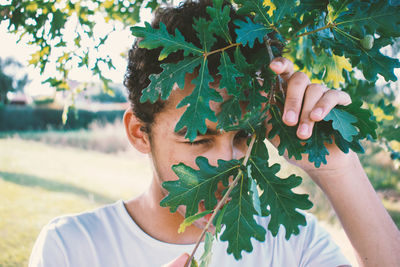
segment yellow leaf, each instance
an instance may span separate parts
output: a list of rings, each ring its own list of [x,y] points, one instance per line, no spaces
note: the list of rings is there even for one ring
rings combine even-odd
[[[342,74],[343,69],[350,71],[352,70],[352,66],[348,60],[343,56],[339,56],[333,55],[331,58],[331,64],[326,65],[326,74],[324,78],[325,82],[333,82],[333,86],[334,88],[338,88],[340,82],[344,82],[344,78]]]
[[[327,8],[328,12],[327,17],[328,23],[334,23],[335,21],[339,16],[342,12],[348,10],[347,6],[342,4],[335,9],[331,4],[328,4]],[[345,3],[344,0],[343,2]]]
[[[394,118],[394,116],[392,115],[386,115],[382,109],[381,108],[374,105],[371,105],[370,107],[372,111],[374,116],[375,116],[377,121],[379,122],[383,120],[393,120]]]
[[[389,144],[392,149],[396,151],[399,151],[400,153],[400,142],[399,142],[395,140],[391,141],[390,140]]]
[[[84,21],[88,21],[88,15],[85,13],[80,13],[79,15],[82,20]]]
[[[69,53],[65,53],[60,57],[58,58],[57,62],[62,63],[63,61],[67,61],[69,58]]]
[[[272,2],[271,0],[264,0],[263,3],[264,6],[269,6],[270,8],[267,13],[268,13],[269,16],[272,16],[274,11],[276,10],[276,6]]]
[[[27,11],[34,12],[38,9],[38,5],[35,1],[31,1],[25,8]]]
[[[322,71],[325,71],[323,79],[326,84],[331,87],[335,88],[339,88],[339,84],[345,80],[342,74],[343,69],[350,71],[353,69],[349,61],[343,56],[338,56],[334,55],[330,56],[326,54],[321,54],[318,58],[318,63],[317,61],[313,68],[313,72],[317,74]]]
[[[178,231],[178,233],[181,233],[185,231],[186,227],[190,226],[193,222],[199,219],[212,212],[214,212],[211,210],[206,210],[206,211],[196,214],[186,218],[185,219],[180,225]]]
[[[31,55],[31,59],[27,62],[31,65],[36,65],[39,61],[41,57],[40,56],[40,51],[38,51],[36,52],[32,54]]]
[[[50,46],[46,46],[45,47],[32,54],[31,55],[31,59],[27,62],[32,65],[37,65],[37,64],[43,57],[49,53]]]
[[[106,0],[103,4],[103,5],[106,9],[111,8],[114,4],[114,0]]]
[[[49,53],[50,46],[49,48],[49,46],[45,46],[40,52],[40,56],[42,57],[47,54]]]
[[[65,81],[64,81],[57,86],[60,90],[61,89],[68,90],[69,88],[69,86],[67,82]]]

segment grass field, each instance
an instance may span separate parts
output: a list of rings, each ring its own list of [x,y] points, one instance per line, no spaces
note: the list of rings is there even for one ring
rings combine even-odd
[[[4,267],[17,266],[26,266],[34,242],[41,228],[54,217],[69,213],[82,212],[119,199],[128,199],[144,191],[148,184],[151,174],[146,157],[133,151],[126,142],[119,126],[108,129],[92,129],[91,133],[83,132],[73,132],[63,133],[57,132],[10,134],[0,135],[0,266]],[[325,220],[324,224],[342,248],[351,261],[355,261],[351,246],[342,230],[336,226],[332,226],[327,223],[327,218],[333,218],[331,209],[320,192],[309,180],[305,179],[305,186],[301,189],[311,194],[315,207],[312,211],[319,217]],[[399,202],[385,201],[385,205],[389,209],[399,225],[400,221],[400,207]],[[286,174],[299,170],[288,167],[283,170]],[[394,170],[387,175],[395,175],[400,174]],[[89,143],[84,148],[80,148],[82,143]],[[111,148],[104,143],[113,144]]]
[[[113,155],[98,152],[66,147],[60,148],[37,142],[18,139],[0,139],[0,262],[0,266],[26,266],[34,242],[40,230],[50,219],[63,214],[80,212],[121,199],[127,199],[140,193],[146,188],[149,181],[150,171],[146,164],[146,159],[135,153],[128,153]]]

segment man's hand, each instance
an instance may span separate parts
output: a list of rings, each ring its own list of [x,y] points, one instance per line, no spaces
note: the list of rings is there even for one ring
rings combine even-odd
[[[291,160],[291,162],[303,168],[320,187],[330,201],[358,255],[360,266],[400,266],[400,232],[385,209],[369,181],[355,153],[351,151],[345,155],[335,144],[325,144],[330,154],[327,158],[327,164],[317,168],[304,157],[299,161]],[[322,120],[335,105],[347,105],[351,103],[349,95],[342,91],[330,90],[319,84],[312,84],[306,75],[300,72],[294,72],[293,63],[284,58],[276,58],[270,63],[270,68],[285,80],[287,84],[283,115],[283,122],[289,126],[297,126],[297,136],[304,140],[310,137],[315,123]],[[279,137],[270,141],[275,145],[279,145]]]
[[[337,105],[348,105],[352,102],[350,96],[346,93],[339,90],[330,90],[323,85],[312,83],[306,74],[302,72],[295,72],[293,64],[289,59],[282,58],[276,58],[271,62],[270,67],[274,72],[282,77],[288,86],[284,88],[286,96],[284,105],[282,121],[289,126],[297,127],[297,135],[300,139],[305,140],[311,137],[313,128],[315,123],[324,119],[327,114]],[[327,169],[335,171],[348,165],[347,156],[334,144],[325,144],[330,154],[327,158],[327,165],[323,165],[319,168],[315,168],[313,164],[309,162],[307,157],[303,155],[303,159],[299,161],[291,160],[289,161],[308,172]],[[271,142],[275,145],[279,145],[279,138],[274,138]]]

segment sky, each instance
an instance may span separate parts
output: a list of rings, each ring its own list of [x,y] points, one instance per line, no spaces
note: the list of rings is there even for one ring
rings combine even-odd
[[[24,90],[32,96],[41,95],[52,95],[55,89],[46,84],[41,83],[55,73],[55,64],[49,63],[44,73],[41,76],[39,68],[27,65],[30,59],[32,54],[37,51],[37,47],[27,44],[28,38],[23,38],[19,43],[17,34],[7,33],[8,22],[0,22],[0,57],[3,58],[11,57],[22,63],[24,67],[19,71],[22,73],[28,73],[30,82]],[[98,52],[93,50],[92,52],[103,57],[109,55],[112,59],[116,70],[105,70],[104,75],[116,83],[122,83],[126,68],[127,59],[121,56],[121,52],[127,54],[128,49],[132,46],[134,39],[128,27],[124,28],[121,22],[116,24],[116,31],[111,34],[104,45]],[[84,68],[77,68],[70,71],[70,79],[82,82],[97,81],[97,77],[93,77],[91,71]],[[97,22],[94,30],[95,35],[99,35],[110,32],[112,29],[111,25],[104,22],[104,19],[100,16],[94,20]],[[65,38],[73,41],[75,35],[74,28],[71,24],[67,26],[63,33]],[[148,9],[144,9],[142,13],[142,22],[136,25],[143,25],[145,21],[151,20],[151,14]],[[90,41],[82,42],[82,46],[90,45]],[[73,24],[75,22],[67,22]]]

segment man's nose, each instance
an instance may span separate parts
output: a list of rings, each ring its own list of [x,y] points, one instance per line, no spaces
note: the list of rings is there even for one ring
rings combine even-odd
[[[217,150],[215,154],[215,161],[214,165],[218,164],[217,163],[217,160],[220,159],[227,161],[234,159],[239,159],[243,157],[244,157],[244,151],[240,151],[242,150],[236,146],[232,140],[227,140],[217,145],[216,150]]]

